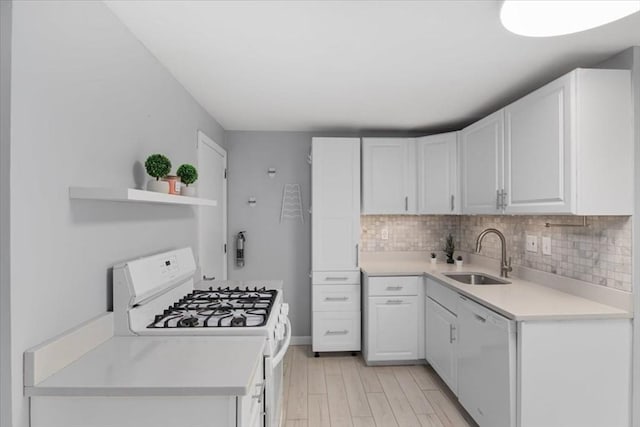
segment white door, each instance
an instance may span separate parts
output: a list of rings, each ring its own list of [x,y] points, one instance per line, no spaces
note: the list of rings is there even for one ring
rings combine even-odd
[[[427,360],[453,392],[457,394],[457,375],[456,332],[457,317],[430,298],[426,298],[426,352]]]
[[[312,142],[312,268],[313,272],[330,271],[358,271],[358,249],[360,229],[360,140],[356,138],[314,138]]]
[[[462,212],[466,214],[489,214],[502,212],[497,195],[502,190],[503,176],[503,138],[504,110],[501,110],[469,126],[460,132],[462,192]]]
[[[362,186],[363,194],[363,214],[411,214],[416,212],[415,140],[410,138],[363,138],[363,167],[363,181]]]
[[[198,222],[199,262],[203,278],[208,279],[225,280],[227,276],[227,223],[226,212],[227,180],[226,176],[227,158],[226,151],[203,133],[198,131],[197,149],[198,153],[198,175],[197,187],[199,197],[217,200],[217,207],[199,207]]]
[[[388,297],[368,297],[368,305],[368,354],[367,360],[372,361],[399,360],[416,360],[418,356],[418,296],[390,296]]]
[[[505,108],[505,169],[506,213],[571,213],[571,177],[570,173],[571,133],[571,79],[574,74],[569,74],[528,95]]]
[[[451,214],[457,212],[459,203],[458,196],[457,161],[457,132],[449,133],[418,138],[416,144],[417,153],[418,195],[418,214]]]

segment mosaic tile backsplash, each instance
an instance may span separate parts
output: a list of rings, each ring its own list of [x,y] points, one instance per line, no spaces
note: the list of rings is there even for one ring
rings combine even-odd
[[[582,217],[564,216],[465,216],[417,215],[413,216],[397,215],[362,215],[361,220],[361,250],[365,252],[396,251],[436,251],[441,256],[446,236],[451,233],[456,241],[456,247],[465,252],[474,252],[477,235],[486,228],[493,227],[503,232],[507,241],[507,254],[512,257],[512,264],[539,270],[630,292],[632,284],[631,275],[631,217],[587,217],[588,227],[545,227],[545,223],[582,224]],[[496,259],[500,259],[500,243],[498,237],[490,233],[483,241],[481,255]],[[534,253],[526,251],[526,235],[538,236],[538,252]],[[542,236],[551,238],[551,255],[542,255]]]

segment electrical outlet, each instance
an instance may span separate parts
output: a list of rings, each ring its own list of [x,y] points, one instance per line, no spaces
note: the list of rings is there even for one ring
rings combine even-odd
[[[538,251],[538,241],[537,236],[533,235],[527,235],[526,238],[526,250],[529,252],[537,253]]]
[[[542,236],[542,251],[543,255],[551,255],[551,237],[546,236]]]
[[[389,238],[389,232],[387,228],[383,228],[381,231],[381,239],[384,240],[388,240]]]

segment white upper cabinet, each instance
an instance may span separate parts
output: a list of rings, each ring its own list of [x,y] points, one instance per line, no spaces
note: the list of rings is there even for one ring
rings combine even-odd
[[[564,214],[587,215],[632,215],[633,153],[631,87],[630,72],[626,70],[577,69],[533,92],[501,110],[462,130],[460,136],[462,193],[462,212],[466,214]]]
[[[457,132],[416,138],[417,165],[418,214],[453,214],[459,212],[458,177]]]
[[[358,248],[360,232],[360,140],[356,138],[313,138],[312,145],[312,268],[314,272],[329,271],[351,271],[358,270]]]
[[[417,205],[416,196],[416,173],[415,150],[415,138],[363,138],[362,145],[362,170],[363,180],[362,214],[415,214]]]
[[[528,95],[505,108],[505,180],[504,185],[506,210],[512,213],[525,212],[570,212],[571,202],[571,178],[570,174],[571,142],[571,105],[573,100],[572,87],[573,72]]]
[[[462,212],[466,214],[496,214],[502,212],[500,192],[502,188],[503,178],[503,149],[504,127],[504,111],[500,110],[469,126],[460,132],[460,157],[462,196]]]

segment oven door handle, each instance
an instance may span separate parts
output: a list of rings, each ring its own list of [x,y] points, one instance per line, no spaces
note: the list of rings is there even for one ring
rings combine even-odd
[[[271,363],[273,369],[281,362],[285,355],[289,347],[291,339],[292,334],[290,321],[287,316],[285,326],[286,324],[286,335],[284,343],[282,347],[278,353],[273,357]]]

